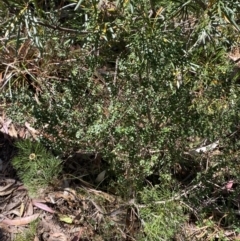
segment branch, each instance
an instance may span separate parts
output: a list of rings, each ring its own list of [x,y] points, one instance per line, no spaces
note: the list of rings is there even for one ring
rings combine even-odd
[[[42,26],[43,26],[56,30],[67,32],[74,33],[78,33],[84,35],[88,34],[90,32],[85,31],[81,31],[81,32],[77,30],[73,29],[66,28],[58,26],[54,26],[46,23],[40,22],[42,21],[37,21],[38,24]]]

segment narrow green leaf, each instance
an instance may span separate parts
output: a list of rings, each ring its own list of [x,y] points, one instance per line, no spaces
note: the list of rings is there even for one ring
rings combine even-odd
[[[74,10],[75,11],[78,9],[83,1],[84,0],[80,0],[77,4]]]

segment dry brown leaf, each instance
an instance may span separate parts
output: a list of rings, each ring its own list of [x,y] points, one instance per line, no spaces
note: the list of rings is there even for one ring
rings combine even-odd
[[[34,238],[34,241],[39,241],[39,239],[36,235]]]
[[[4,225],[1,221],[0,226],[0,228],[7,232],[8,233],[14,234],[19,233],[19,231],[17,227],[13,226],[9,226],[5,224]]]
[[[9,210],[8,215],[10,215],[14,214],[14,216],[21,217],[20,214],[19,210],[15,209],[14,209],[10,211]]]
[[[33,205],[31,201],[28,203],[28,204],[25,214],[27,216],[29,216],[33,214]]]
[[[100,183],[104,180],[106,172],[106,170],[102,171],[102,172],[98,174],[97,178],[95,180],[96,183]]]
[[[39,198],[36,198],[32,199],[32,201],[37,202],[45,203],[48,202],[44,199]]]
[[[16,130],[13,124],[12,123],[9,127],[8,133],[9,132],[8,134],[12,137],[17,139],[18,137],[17,131]]]
[[[22,218],[25,208],[25,204],[22,202],[20,206],[20,210],[19,213],[20,211],[20,215]]]
[[[10,194],[17,188],[15,187],[11,188],[13,189],[8,189],[4,191],[2,191],[0,192],[0,196],[5,196]]]
[[[8,212],[14,209],[14,208],[18,208],[21,204],[21,201],[16,201],[18,202],[12,202],[7,205],[6,204],[5,211],[7,211]]]
[[[6,186],[2,186],[2,188],[0,185],[0,192],[2,192],[8,189],[16,183],[14,182],[7,184]]]
[[[25,130],[24,128],[21,128],[18,134],[19,134],[20,139],[24,139],[26,135]]]
[[[61,233],[53,233],[49,238],[49,240],[47,241],[67,241],[67,238],[65,234]]]
[[[2,84],[3,80],[3,72],[1,72],[0,75],[0,86]]]
[[[37,202],[33,200],[32,199],[32,203],[35,207],[39,207],[38,208],[51,213],[55,213],[55,211],[51,208],[49,207],[45,204],[38,202]]]
[[[39,132],[33,128],[32,128],[28,122],[25,122],[25,126],[28,130],[34,139],[37,140],[37,134],[39,134]]]
[[[38,134],[38,131],[31,127],[29,123],[27,122],[25,122],[25,127],[30,131],[35,134]]]
[[[5,218],[2,222],[3,224],[10,225],[19,226],[28,224],[36,220],[39,216],[39,214],[36,214],[26,217],[21,218],[12,220],[7,218]]]
[[[0,117],[0,123],[2,124],[2,128],[0,129],[1,131],[2,132],[6,134],[8,134],[9,131],[8,130],[10,123],[11,125],[12,120],[10,119],[5,120],[5,118],[4,117]]]
[[[82,237],[84,232],[86,232],[86,227],[80,227],[79,230],[75,235],[71,241],[79,241],[81,237]]]

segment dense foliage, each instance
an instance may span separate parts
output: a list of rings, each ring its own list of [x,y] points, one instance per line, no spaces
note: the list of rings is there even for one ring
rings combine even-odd
[[[239,19],[240,5],[238,1],[218,0],[207,1],[203,0],[175,1],[156,0],[88,1],[50,1],[4,0],[0,3],[1,27],[1,98],[7,108],[8,115],[16,122],[21,123],[31,120],[35,127],[42,132],[41,142],[58,155],[63,156],[74,150],[78,150],[101,153],[109,165],[111,185],[117,186],[116,192],[128,199],[135,197],[137,201],[147,206],[141,210],[149,240],[166,240],[174,235],[174,228],[182,224],[186,218],[184,210],[188,209],[199,221],[211,215],[217,202],[220,203],[218,214],[212,214],[221,225],[233,228],[239,223],[238,217],[225,208],[234,209],[238,187],[232,192],[223,193],[224,185],[231,180],[238,186],[239,178],[238,150],[239,146],[239,80],[235,63],[230,61],[228,54],[239,48]],[[196,152],[196,148],[208,145],[216,142],[219,148],[201,153]],[[161,221],[164,216],[170,230],[166,234],[162,231],[168,228]],[[168,200],[166,205],[152,205],[159,200]],[[168,212],[172,213],[172,220],[167,220]],[[151,215],[157,219],[151,224]],[[177,204],[172,197],[178,196]]]
[[[54,183],[54,178],[56,182],[58,176],[61,171],[61,162],[51,154],[39,143],[34,143],[29,140],[24,141],[20,141],[15,145],[18,147],[19,151],[18,155],[13,159],[12,163],[18,174],[22,179],[22,180],[28,189],[31,196],[37,195],[40,190],[45,188],[49,185]]]

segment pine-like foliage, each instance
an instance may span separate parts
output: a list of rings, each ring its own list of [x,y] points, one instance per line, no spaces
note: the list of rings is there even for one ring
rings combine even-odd
[[[45,149],[41,144],[37,142],[33,142],[29,140],[24,140],[16,143],[16,147],[20,150],[19,151],[18,155],[14,158],[12,162],[13,166],[17,171],[18,175],[23,182],[28,189],[31,196],[36,196],[38,189],[44,188],[48,185],[57,177],[61,170],[60,161]]]
[[[144,230],[146,237],[137,240],[145,241],[166,240],[171,240],[178,233],[181,226],[186,220],[187,218],[184,212],[183,205],[181,204],[171,196],[172,194],[167,190],[165,190],[157,186],[150,188],[144,188],[143,191],[139,192],[139,201],[143,204],[139,211],[143,226],[144,226]]]

